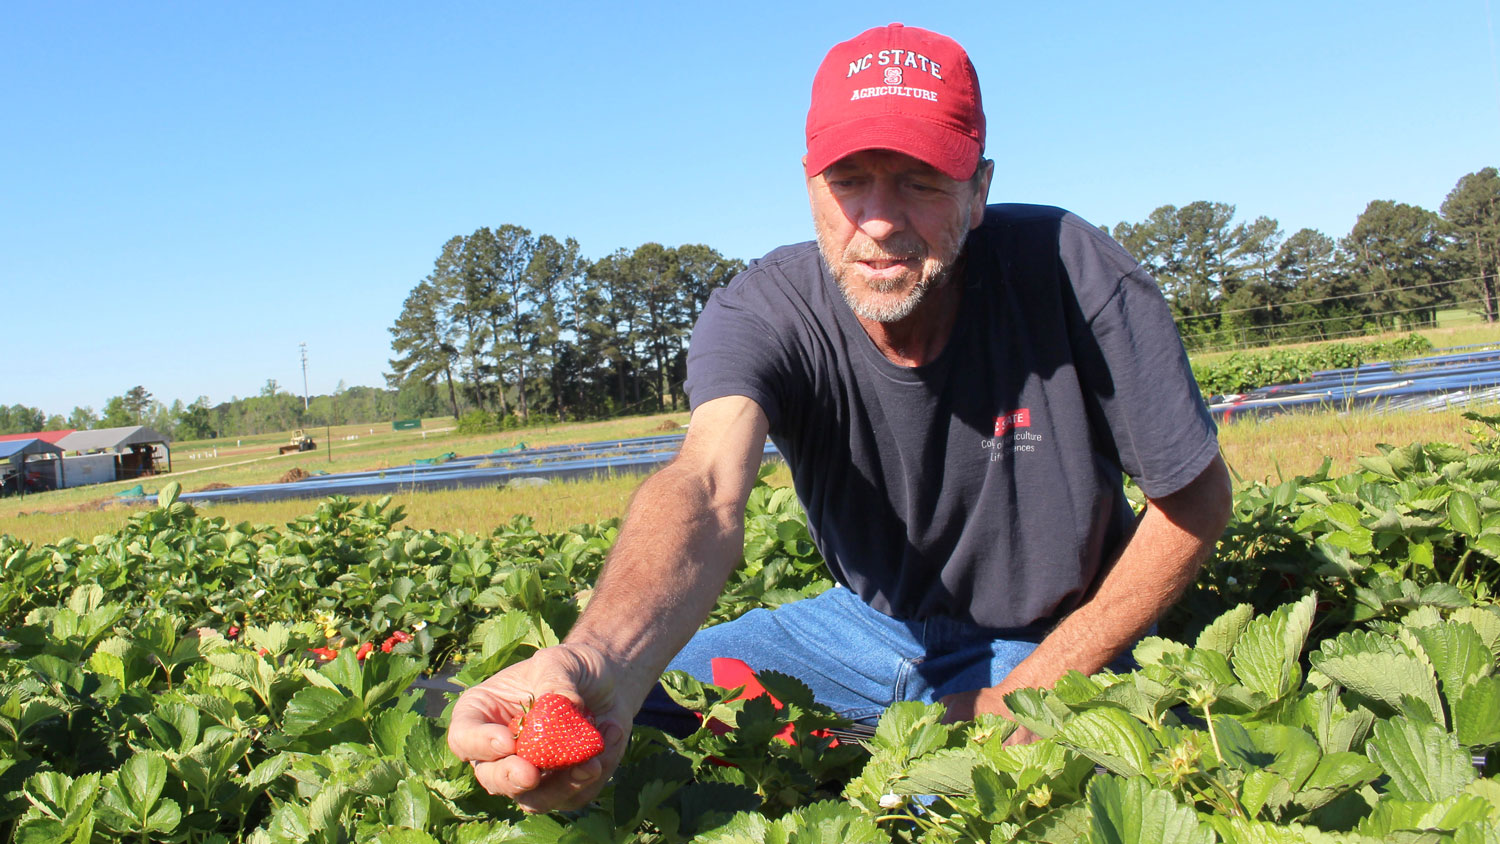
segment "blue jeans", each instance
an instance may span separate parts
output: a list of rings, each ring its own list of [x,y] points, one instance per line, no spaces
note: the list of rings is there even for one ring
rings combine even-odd
[[[809,686],[816,700],[851,721],[873,724],[890,704],[901,701],[934,702],[948,694],[994,686],[1032,652],[1046,631],[1040,628],[994,629],[943,617],[916,622],[891,618],[871,608],[848,589],[836,586],[818,596],[784,605],[774,610],[756,609],[733,621],[699,631],[669,665],[667,670],[683,670],[703,682],[712,682],[711,658],[733,656],[757,671],[771,670],[794,676]],[[676,707],[659,687],[647,701],[637,722],[672,729],[663,722]]]

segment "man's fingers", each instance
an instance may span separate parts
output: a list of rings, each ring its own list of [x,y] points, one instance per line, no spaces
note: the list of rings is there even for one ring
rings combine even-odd
[[[489,697],[481,692],[465,694],[455,706],[447,735],[450,748],[457,757],[466,761],[492,761],[514,753],[514,737],[509,729],[498,722],[504,720],[504,714]]]
[[[538,787],[542,782],[542,773],[532,764],[514,756],[507,756],[494,761],[482,761],[473,765],[474,775],[479,784],[492,794],[507,796],[514,798]]]
[[[942,723],[955,723],[973,720],[976,714],[976,706],[979,695],[979,691],[968,691],[951,694],[944,697],[939,701],[945,706],[945,712]]]
[[[602,764],[596,759],[562,770],[543,772],[518,757],[510,756],[493,762],[481,762],[474,765],[474,774],[479,784],[492,794],[510,797],[525,811],[537,813],[582,807],[600,791],[604,783]]]
[[[606,744],[606,750],[597,757],[566,769],[544,772],[519,757],[509,756],[490,762],[480,762],[474,765],[474,774],[480,785],[493,794],[511,797],[524,811],[536,813],[582,808],[597,795],[618,763],[628,742],[629,732],[613,721],[608,721],[601,725]]]

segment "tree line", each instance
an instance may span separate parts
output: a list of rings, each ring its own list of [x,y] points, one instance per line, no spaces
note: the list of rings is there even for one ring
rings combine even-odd
[[[178,439],[247,435],[320,424],[367,423],[436,415],[475,416],[496,423],[527,424],[539,413],[550,419],[581,419],[680,407],[689,330],[712,292],[745,266],[702,244],[671,247],[652,242],[589,261],[575,242],[508,224],[452,238],[442,246],[431,272],[414,286],[390,330],[393,353],[385,388],[340,386],[333,395],[312,397],[307,405],[270,379],[258,395],[212,405],[206,397],[164,404],[139,385],[107,400],[102,413],[80,406],[64,417],[19,404],[0,407],[0,433],[145,424]],[[1466,308],[1490,323],[1500,320],[1500,173],[1490,166],[1461,177],[1437,211],[1388,200],[1371,201],[1347,235],[1337,238],[1306,227],[1288,236],[1274,218],[1236,219],[1235,205],[1207,201],[1161,206],[1139,223],[1120,223],[1107,230],[1156,276],[1190,350],[1322,339],[1431,326],[1441,308]]]
[[[526,425],[536,413],[555,419],[577,419],[681,407],[688,333],[712,290],[727,283],[745,264],[700,243],[673,247],[651,242],[591,261],[582,256],[577,242],[507,224],[451,238],[442,248],[432,271],[413,288],[390,331],[393,338],[388,385],[397,389],[414,381],[441,391],[455,419],[468,410]]]
[[[709,293],[744,267],[704,245],[669,248],[653,242],[591,262],[580,257],[576,243],[504,225],[452,238],[442,249],[432,272],[413,289],[394,325],[390,383],[393,388],[414,381],[441,389],[455,418],[467,410],[524,422],[537,411],[563,418],[589,418],[625,411],[659,410],[678,407],[688,334]],[[1500,176],[1492,166],[1462,177],[1437,212],[1385,199],[1369,203],[1348,234],[1338,239],[1306,227],[1288,236],[1272,217],[1237,222],[1234,205],[1206,201],[1158,207],[1146,220],[1106,229],[1156,276],[1190,350],[1323,339],[1432,326],[1441,308],[1471,309],[1489,323],[1500,319]]]
[[[1408,204],[1383,200],[1370,202],[1347,235],[1338,239],[1306,227],[1286,237],[1276,220],[1266,217],[1236,222],[1234,205],[1209,201],[1157,208],[1144,222],[1117,224],[1110,233],[1154,274],[1175,315],[1184,340],[1190,349],[1233,347],[1341,337],[1378,331],[1430,327],[1440,309],[1458,307],[1471,310],[1491,324],[1500,318],[1500,176],[1493,166],[1462,177],[1436,212]]]
[[[448,410],[436,391],[416,381],[394,389],[340,384],[332,394],[310,396],[304,408],[304,397],[286,391],[273,379],[268,380],[257,395],[213,404],[205,395],[186,405],[179,399],[168,404],[153,397],[150,391],[139,385],[107,400],[101,413],[88,406],[75,407],[68,416],[45,414],[41,409],[24,405],[0,406],[0,434],[58,430],[86,430],[145,425],[178,441],[254,435],[303,427],[387,422],[397,419],[443,416]]]

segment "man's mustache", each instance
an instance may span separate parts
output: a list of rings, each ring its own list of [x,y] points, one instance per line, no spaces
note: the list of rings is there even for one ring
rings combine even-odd
[[[843,260],[847,262],[862,261],[903,261],[913,259],[926,259],[928,249],[919,241],[887,241],[881,244],[867,243],[851,243],[843,252]]]

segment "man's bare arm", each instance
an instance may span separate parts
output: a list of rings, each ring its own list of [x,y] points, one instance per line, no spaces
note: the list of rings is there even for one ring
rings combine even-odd
[[[1069,669],[1091,674],[1099,671],[1144,634],[1181,595],[1215,547],[1232,510],[1232,493],[1228,471],[1218,456],[1190,485],[1171,495],[1150,501],[1134,532],[1089,599],[1066,618],[997,687],[945,697],[952,719],[969,719],[975,712],[995,712],[1009,715],[1002,696],[1022,687],[1049,688]]]
[[[768,425],[764,412],[750,399],[731,397],[705,403],[694,412],[688,435],[676,460],[644,482],[633,498],[621,532],[587,607],[563,644],[544,649],[464,692],[454,707],[448,735],[449,746],[458,757],[473,762],[476,779],[491,793],[509,795],[530,812],[581,806],[601,790],[626,750],[632,719],[667,663],[700,626],[742,554],[744,506],[758,469]],[[560,693],[586,706],[595,716],[605,737],[605,750],[596,758],[569,770],[545,773],[514,754],[514,738],[508,724],[532,702],[546,692]]]
[[[742,555],[745,505],[760,464],[769,422],[758,404],[740,396],[707,402],[694,413],[687,438],[677,459],[645,482],[633,497],[623,528],[586,609],[566,640],[595,648],[623,669],[622,679],[645,692],[703,622]]]

